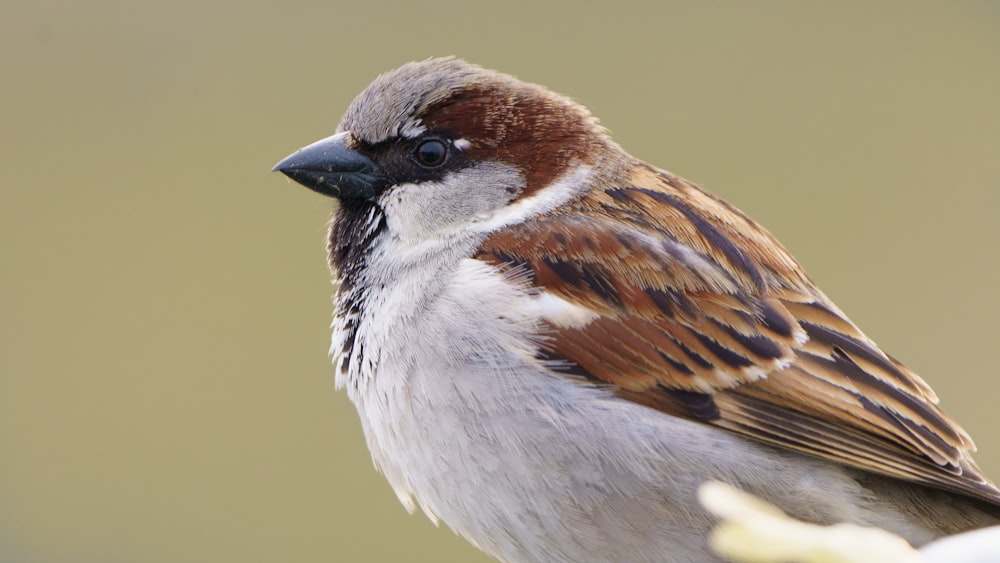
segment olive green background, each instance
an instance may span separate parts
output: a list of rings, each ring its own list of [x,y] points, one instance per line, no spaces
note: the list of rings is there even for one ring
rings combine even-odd
[[[706,186],[759,219],[791,248],[821,287],[878,342],[925,377],[980,444],[979,461],[1000,479],[997,355],[1000,311],[1000,2],[900,2],[525,3],[424,2],[14,1],[6,0],[0,12],[0,561],[134,563],[186,562],[481,561],[486,559],[447,529],[406,513],[372,466],[353,407],[334,387],[327,352],[331,289],[322,246],[330,201],[268,172],[277,159],[332,131],[348,102],[377,74],[410,60],[451,53],[547,85],[588,105],[627,150]]]

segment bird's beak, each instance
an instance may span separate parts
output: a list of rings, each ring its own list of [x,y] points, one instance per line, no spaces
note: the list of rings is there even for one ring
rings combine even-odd
[[[344,199],[357,199],[374,200],[381,188],[384,180],[374,161],[345,145],[350,132],[343,132],[311,144],[288,156],[275,165],[272,171],[278,171],[304,186],[324,195]]]

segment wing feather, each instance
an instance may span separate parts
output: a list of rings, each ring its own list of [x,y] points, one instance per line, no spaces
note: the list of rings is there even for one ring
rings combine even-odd
[[[618,185],[596,190],[576,203],[573,212],[547,216],[493,234],[476,257],[504,268],[518,267],[528,273],[537,289],[593,313],[586,322],[564,326],[550,322],[549,355],[563,359],[575,372],[616,387],[619,396],[673,415],[699,420],[772,444],[881,474],[943,488],[1000,504],[1000,493],[969,457],[974,446],[968,435],[937,406],[937,397],[926,383],[867,338],[803,273],[799,265],[769,233],[731,206],[678,177],[637,163],[631,176]]]

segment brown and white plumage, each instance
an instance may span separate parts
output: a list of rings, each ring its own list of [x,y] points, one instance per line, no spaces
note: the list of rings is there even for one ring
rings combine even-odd
[[[920,482],[1000,503],[1000,494],[968,455],[974,444],[964,430],[937,406],[937,396],[922,379],[878,348],[803,274],[800,266],[770,234],[739,211],[683,179],[638,162],[629,174],[575,202],[566,212],[502,230],[487,239],[477,257],[499,265],[524,267],[541,290],[595,313],[584,325],[551,323],[547,349],[589,377],[615,386],[620,396],[671,414],[710,423],[760,440],[891,477]]]
[[[775,238],[734,207],[681,178],[637,160],[612,142],[584,107],[540,87],[451,58],[412,63],[376,79],[349,107],[336,134],[289,157],[275,168],[317,191],[340,199],[330,231],[330,260],[339,283],[333,348],[339,378],[358,407],[373,456],[405,504],[419,505],[495,556],[512,560],[653,559],[702,560],[708,556],[701,541],[708,517],[692,505],[694,483],[710,478],[728,479],[770,499],[797,515],[817,521],[849,520],[892,527],[916,541],[1000,520],[1000,492],[971,460],[972,440],[939,406],[931,387],[865,336],[814,284]]]

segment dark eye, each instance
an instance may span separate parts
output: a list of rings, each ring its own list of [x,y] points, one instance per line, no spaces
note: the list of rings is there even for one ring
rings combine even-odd
[[[434,139],[422,141],[418,146],[413,154],[420,165],[431,168],[439,166],[444,163],[447,156],[447,148],[444,142]]]

